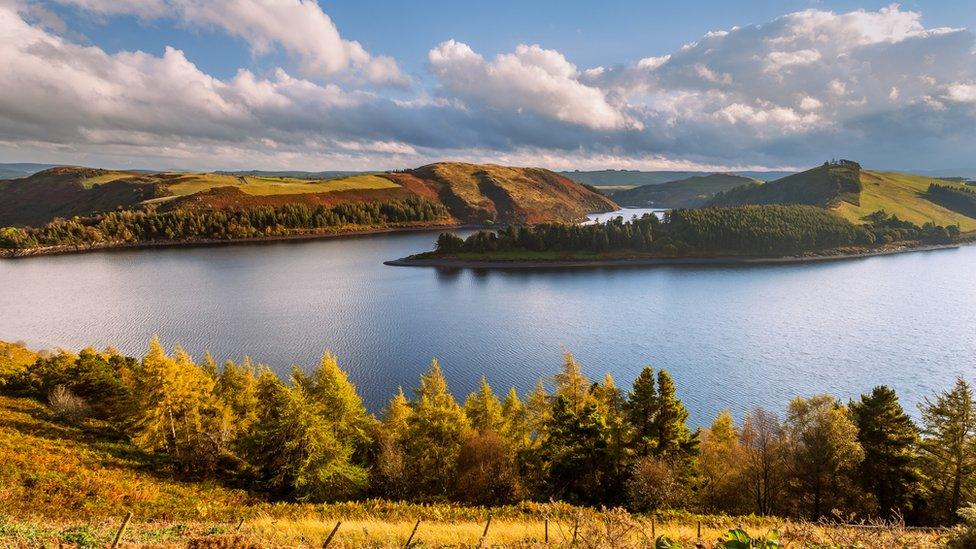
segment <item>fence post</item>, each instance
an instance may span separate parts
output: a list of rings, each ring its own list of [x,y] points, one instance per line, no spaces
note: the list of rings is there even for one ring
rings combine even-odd
[[[546,518],[544,524],[544,538],[545,544],[547,544],[548,546],[549,540],[549,520],[550,519]]]
[[[133,512],[128,512],[121,525],[117,533],[111,546],[113,549],[118,547],[120,543],[122,537],[129,523],[133,516]]]
[[[481,547],[488,534],[489,529],[492,519],[492,514],[489,513],[488,515],[486,524],[481,538],[480,538],[478,546]]]
[[[656,528],[655,519],[654,515],[651,515],[651,523],[652,539],[656,540]]]
[[[338,530],[341,524],[341,521],[338,521],[327,538],[325,540],[323,543],[323,549],[328,547],[334,536]]]
[[[422,520],[418,519],[410,534],[406,543],[405,546],[406,549],[409,549],[411,543],[418,528],[421,521]]]
[[[239,522],[235,530],[237,532],[239,532],[241,529],[244,523],[245,520],[242,516],[242,518],[240,518]]]

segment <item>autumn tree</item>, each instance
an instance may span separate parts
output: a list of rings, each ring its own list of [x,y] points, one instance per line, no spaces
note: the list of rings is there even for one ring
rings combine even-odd
[[[699,496],[702,506],[713,512],[737,512],[744,508],[744,479],[745,452],[740,440],[740,434],[729,411],[725,410],[719,414],[710,427],[702,432],[700,445],[701,451],[699,465],[703,481]]]
[[[830,395],[819,395],[806,399],[797,397],[789,403],[786,427],[791,453],[791,474],[795,498],[794,503],[797,514],[804,514],[816,521],[832,509],[846,507],[847,499],[856,496],[852,476],[863,459],[864,452],[857,438],[858,431],[850,416],[848,409]]]
[[[787,458],[787,447],[784,430],[776,415],[758,407],[748,413],[744,420],[740,437],[742,450],[744,454],[743,467],[744,482],[752,503],[752,512],[763,516],[777,513],[780,509],[779,504],[786,486]]]
[[[475,429],[482,432],[491,431],[498,433],[503,428],[502,404],[494,393],[486,377],[482,375],[478,390],[470,394],[465,401],[464,409],[471,426]]]
[[[452,491],[455,475],[455,466],[466,433],[470,426],[464,411],[451,394],[439,363],[435,358],[426,373],[421,376],[416,400],[412,405],[412,411],[407,420],[407,435],[404,440],[405,458],[410,465],[414,476],[413,487],[415,497],[423,499],[443,498]]]

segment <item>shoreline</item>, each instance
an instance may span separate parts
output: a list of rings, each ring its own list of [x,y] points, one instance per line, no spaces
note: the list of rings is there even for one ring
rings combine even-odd
[[[947,244],[919,245],[901,245],[889,248],[865,250],[861,252],[845,252],[831,253],[829,249],[818,255],[754,256],[671,257],[640,257],[611,259],[499,260],[487,259],[483,260],[440,258],[416,258],[412,256],[384,262],[384,265],[402,267],[427,267],[451,269],[519,270],[554,268],[612,268],[678,266],[725,266],[748,265],[781,265],[838,261],[892,255],[905,253],[957,249],[963,245],[976,243],[973,239]]]
[[[105,251],[164,248],[222,246],[253,244],[265,244],[282,242],[365,236],[381,234],[453,230],[474,230],[485,227],[480,225],[466,224],[439,224],[435,225],[414,225],[381,227],[365,229],[340,230],[325,232],[229,239],[208,239],[147,241],[130,243],[111,242],[88,245],[72,245],[13,250],[0,250],[0,259],[17,259],[33,257],[89,253]]]

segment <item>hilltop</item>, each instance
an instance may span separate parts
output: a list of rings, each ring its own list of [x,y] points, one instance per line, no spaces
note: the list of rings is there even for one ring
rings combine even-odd
[[[616,202],[623,206],[642,207],[690,208],[701,206],[716,194],[741,186],[762,183],[758,179],[732,174],[711,174],[702,176],[694,176],[679,180],[658,184],[643,185],[632,189],[614,191],[609,194]]]
[[[934,184],[963,189],[969,188],[962,182],[901,173],[865,170],[854,161],[840,161],[825,164],[809,170],[766,183],[755,182],[720,193],[707,202],[709,206],[761,205],[770,204],[803,204],[828,208],[849,221],[862,224],[868,215],[880,210],[904,220],[920,225],[930,222],[941,226],[958,225],[963,232],[976,230],[976,219],[939,204],[928,192],[929,186]]]
[[[151,207],[161,211],[218,209],[299,204],[314,206],[333,206],[422,198],[445,207],[455,223],[577,221],[590,212],[610,211],[617,208],[612,201],[576,182],[548,170],[458,163],[437,163],[407,171],[347,175],[326,179],[308,177],[315,174],[275,175],[266,174],[174,172],[147,173],[80,167],[55,167],[19,179],[0,181],[0,226],[39,226],[58,218],[68,218],[121,210],[141,210]]]

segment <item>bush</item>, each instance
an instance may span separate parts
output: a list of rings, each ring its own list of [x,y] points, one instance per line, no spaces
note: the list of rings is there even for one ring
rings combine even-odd
[[[48,402],[57,417],[71,421],[79,421],[88,417],[90,411],[90,407],[84,399],[76,395],[63,385],[58,385],[48,394]]]
[[[948,540],[946,545],[947,549],[967,549],[976,547],[976,504],[971,504],[967,507],[959,510],[959,514],[963,519],[963,523],[954,530],[952,535]]]
[[[666,460],[650,457],[645,457],[640,459],[633,465],[631,478],[627,486],[628,498],[632,509],[642,512],[646,512],[677,507],[687,499],[686,486],[674,465]]]

